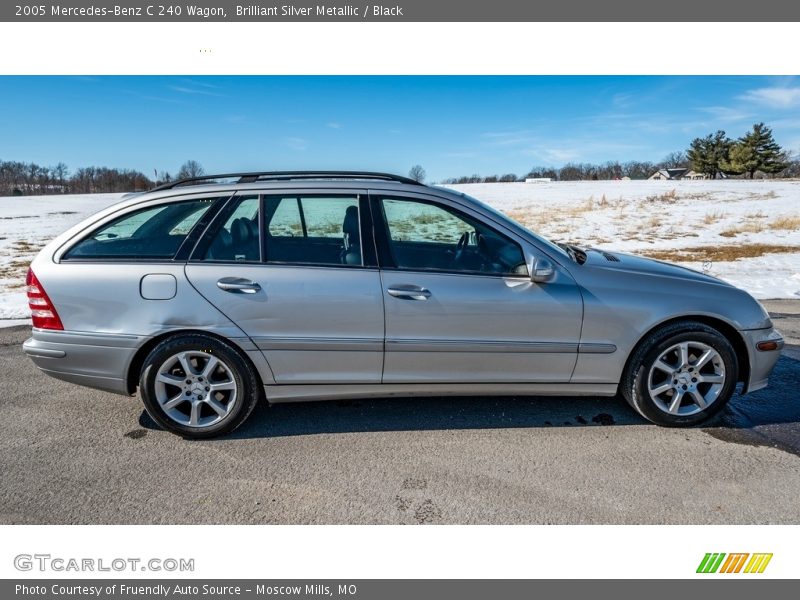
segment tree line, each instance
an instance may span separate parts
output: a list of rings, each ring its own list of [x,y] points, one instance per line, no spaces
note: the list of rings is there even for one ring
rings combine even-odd
[[[101,167],[80,167],[72,174],[66,164],[60,163],[54,166],[43,166],[33,163],[0,160],[0,196],[15,195],[71,194],[80,193],[112,193],[145,191],[157,185],[175,180],[204,175],[203,167],[196,161],[190,160],[183,164],[174,177],[167,171],[154,171],[152,180],[138,170]]]
[[[730,139],[725,132],[721,130],[702,138],[696,138],[691,143],[687,155],[695,170],[711,178],[715,178],[722,174],[729,176],[745,176],[752,179],[758,173],[766,175],[775,175],[784,173],[794,160],[775,141],[771,129],[762,123],[755,123],[751,130],[736,140]]]
[[[687,150],[670,153],[661,162],[637,161],[609,161],[602,163],[570,162],[560,167],[535,166],[522,176],[512,173],[498,175],[482,176],[477,174],[446,179],[442,183],[450,184],[507,182],[522,181],[529,178],[548,178],[555,181],[606,180],[627,178],[634,179],[646,179],[659,170],[675,168],[693,169],[709,178],[728,177],[760,177],[793,178],[800,177],[800,156],[791,154],[775,142],[771,129],[762,123],[753,124],[751,130],[736,140],[731,139],[723,130],[692,140]]]

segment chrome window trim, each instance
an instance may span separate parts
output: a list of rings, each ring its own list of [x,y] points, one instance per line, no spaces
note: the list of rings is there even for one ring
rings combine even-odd
[[[374,211],[383,197],[416,199],[445,205],[462,212],[484,223],[488,226],[499,231],[520,245],[527,260],[532,247],[539,256],[546,257],[569,272],[568,265],[564,261],[572,262],[562,255],[556,256],[546,248],[542,246],[534,236],[524,235],[501,220],[491,213],[480,210],[480,206],[474,206],[466,202],[458,192],[444,188],[434,188],[433,193],[413,190],[401,189],[396,190],[383,188],[370,187],[369,193]]]
[[[203,199],[226,198],[221,202],[227,202],[235,192],[228,194],[203,192],[201,193],[180,194],[141,201],[133,204],[129,204],[116,211],[108,213],[86,225],[83,229],[73,234],[56,249],[52,258],[53,262],[59,263],[63,261],[86,263],[112,263],[131,262],[136,263],[149,262],[174,263],[175,261],[163,257],[141,258],[121,257],[120,260],[109,258],[98,259],[90,258],[63,258],[66,253],[96,230],[112,221],[138,211],[165,204]]]

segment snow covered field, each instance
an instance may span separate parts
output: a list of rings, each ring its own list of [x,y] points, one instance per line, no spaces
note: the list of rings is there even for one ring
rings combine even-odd
[[[0,319],[6,320],[28,318],[29,314],[24,287],[27,266],[44,244],[84,218],[118,201],[124,194],[95,194],[89,195],[34,196],[26,197],[0,197]]]
[[[718,180],[714,181],[620,181],[472,184],[449,186],[486,202],[553,241],[639,254],[679,264],[719,277],[747,290],[758,298],[800,298],[800,181]]]
[[[761,298],[800,298],[800,181],[622,181],[474,184],[449,186],[495,206],[549,239],[619,251],[637,253],[681,264],[725,279]],[[48,240],[93,213],[119,200],[123,194],[27,197],[0,197],[0,317],[5,323],[28,316],[24,279],[28,263]]]

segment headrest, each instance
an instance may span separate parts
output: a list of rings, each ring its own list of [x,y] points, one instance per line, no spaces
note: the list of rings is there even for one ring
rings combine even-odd
[[[250,221],[246,218],[242,217],[234,220],[231,226],[231,232],[234,242],[239,243],[246,243],[250,241],[252,232],[250,225]]]
[[[358,236],[359,234],[358,206],[352,205],[347,207],[342,227],[342,232],[351,236]]]

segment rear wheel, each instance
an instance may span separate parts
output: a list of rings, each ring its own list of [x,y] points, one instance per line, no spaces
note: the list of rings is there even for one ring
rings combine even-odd
[[[690,426],[706,420],[723,408],[734,392],[738,376],[738,366],[735,352],[731,344],[720,332],[705,324],[696,322],[681,322],[668,325],[647,337],[635,351],[622,381],[621,392],[630,405],[645,418],[657,424],[667,426]]]
[[[140,391],[147,412],[159,425],[172,432],[188,438],[207,438],[231,432],[249,416],[258,400],[258,380],[251,366],[232,347],[213,337],[200,334],[172,336],[158,344],[145,359],[140,380]]]

